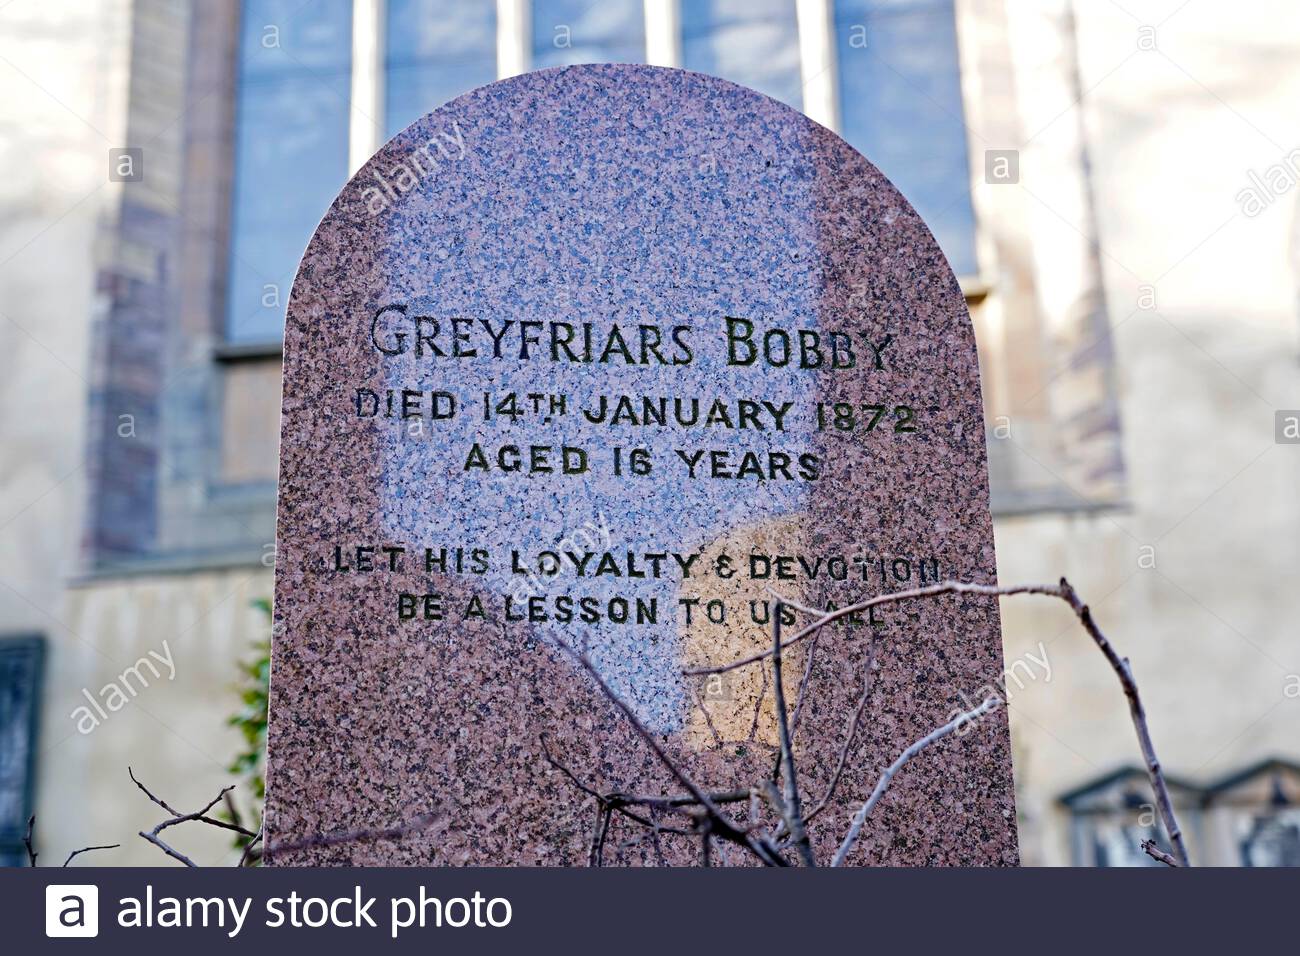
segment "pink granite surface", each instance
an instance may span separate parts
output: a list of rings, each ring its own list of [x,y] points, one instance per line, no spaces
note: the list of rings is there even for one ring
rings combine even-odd
[[[679,674],[684,665],[724,662],[765,646],[769,632],[749,616],[771,587],[820,607],[941,579],[996,582],[976,348],[962,292],[927,227],[882,174],[837,136],[777,101],[716,78],[663,68],[603,65],[543,70],[478,89],[433,112],[385,145],[342,191],[311,241],[292,291],[286,333],[266,829],[275,842],[435,815],[438,822],[418,836],[284,853],[277,864],[586,864],[594,809],[541,755],[543,733],[556,756],[598,790],[678,792],[645,745],[555,645],[556,639],[586,646],[600,671],[700,782],[719,788],[750,784],[772,764],[771,696],[755,667],[708,687]],[[997,601],[970,596],[888,607],[876,622],[827,629],[818,649],[797,744],[805,800],[816,801],[828,785],[873,639],[878,641],[876,687],[835,801],[813,831],[825,859],[881,770],[911,741],[978,700],[1003,669]],[[1018,862],[1007,723],[1001,710],[911,762],[874,813],[851,862],[877,865],[1006,865]],[[725,317],[741,317],[766,330],[816,332],[823,349],[820,367],[727,364]],[[700,400],[702,413],[722,399],[732,424],[595,423],[581,415],[602,397]],[[492,458],[503,444],[583,448],[589,468],[581,474],[465,469],[475,442]],[[356,390],[446,392],[458,401],[451,419],[359,417]],[[484,420],[483,393],[565,395],[564,410]],[[644,833],[616,822],[606,864],[653,864],[657,858]],[[586,322],[599,351],[616,325],[628,341],[604,362],[575,360],[550,337],[572,326],[579,359]],[[725,452],[723,471],[736,473],[750,452],[763,477],[692,477],[678,452]],[[397,595],[437,593],[443,620],[399,620]],[[817,428],[816,402],[853,404],[859,411],[856,432]],[[511,554],[534,566],[546,550],[575,553],[552,577],[511,573]],[[557,597],[591,598],[601,621],[557,621]],[[616,447],[652,454],[652,474],[612,473]],[[657,608],[655,623],[610,621],[611,598]],[[753,556],[787,555],[788,580],[754,580]],[[829,368],[831,332],[854,344],[856,368]],[[670,862],[694,862],[696,841],[664,836]],[[355,547],[406,548],[394,558],[376,550],[373,571],[356,570]],[[508,621],[529,599],[538,598],[548,620]],[[424,548],[447,549],[450,567],[425,570]],[[662,331],[659,353],[644,349],[643,325]],[[747,428],[738,427],[741,400],[760,403]],[[684,327],[691,360],[673,346],[672,327]],[[706,601],[721,601],[725,622],[702,616]],[[762,402],[787,410],[779,432]],[[801,455],[815,462],[816,478],[799,475]],[[698,600],[689,626],[681,600]]]

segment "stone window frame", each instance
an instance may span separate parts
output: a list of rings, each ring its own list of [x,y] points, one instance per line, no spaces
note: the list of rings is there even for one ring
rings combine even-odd
[[[1075,867],[1099,867],[1123,865],[1161,866],[1141,849],[1142,840],[1151,839],[1167,849],[1163,828],[1156,813],[1146,769],[1128,764],[1059,796],[1056,801],[1068,816],[1071,865]],[[1179,821],[1188,837],[1198,838],[1202,835],[1203,788],[1167,775],[1166,779]],[[1106,850],[1122,850],[1122,859],[1107,859]]]
[[[1174,805],[1184,832],[1192,843],[1194,862],[1214,866],[1250,866],[1246,839],[1263,824],[1279,821],[1293,833],[1300,813],[1300,764],[1272,755],[1205,784],[1166,775]],[[1140,851],[1141,839],[1152,838],[1167,849],[1163,828],[1157,818],[1146,768],[1129,764],[1082,784],[1059,796],[1056,801],[1068,816],[1072,866],[1103,866],[1097,851],[1103,837],[1110,837],[1114,846],[1118,835],[1126,845],[1124,858],[1145,866],[1160,865]]]
[[[98,245],[89,424],[90,478],[83,547],[86,577],[274,564],[275,481],[223,481],[222,451],[229,436],[222,411],[234,381],[253,370],[275,375],[282,351],[279,342],[234,345],[224,342],[233,181],[240,5],[137,0],[132,15],[132,46],[151,55],[130,58],[127,139],[149,143],[146,181],[118,188]],[[1097,259],[1095,218],[1088,218],[1076,254],[1092,258],[1069,315],[1052,316],[1043,309],[1024,195],[977,188],[988,141],[1020,142],[1006,0],[956,0],[955,8],[980,274],[960,277],[979,334],[989,423],[1004,415],[1029,431],[1009,443],[989,434],[995,515],[1111,506],[1122,503],[1123,477],[1108,325]],[[355,171],[383,143],[385,0],[353,0],[353,55],[348,170]],[[805,114],[833,129],[839,127],[833,0],[792,0],[796,6]],[[531,35],[530,0],[497,0],[497,76],[506,77],[529,69]],[[646,63],[674,66],[681,64],[680,0],[644,0]],[[1035,156],[1092,211],[1086,145],[1080,128],[1077,138]],[[1016,461],[1027,457],[1058,478],[1046,485],[1020,479]],[[1077,67],[1070,66],[1060,82],[1078,84]],[[1045,342],[1041,350],[1025,350],[1024,341]],[[1073,41],[1071,19],[1060,26]]]

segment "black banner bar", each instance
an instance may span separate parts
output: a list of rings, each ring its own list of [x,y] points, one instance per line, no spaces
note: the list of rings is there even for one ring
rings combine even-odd
[[[1189,946],[1191,951],[1238,951],[1252,942],[1292,949],[1296,931],[1294,908],[1300,885],[1294,870],[856,870],[852,871],[429,869],[47,869],[0,870],[5,953],[24,954],[77,945],[48,935],[81,933],[86,951],[186,954],[268,950],[274,942],[314,946],[313,955],[357,950],[516,954],[532,949],[570,953],[679,953],[935,951],[1052,951],[1092,944],[1119,951]]]

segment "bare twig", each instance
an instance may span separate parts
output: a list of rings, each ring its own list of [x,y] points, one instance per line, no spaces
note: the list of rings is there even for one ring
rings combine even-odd
[[[736,825],[719,809],[715,801],[701,788],[670,758],[654,735],[647,729],[627,703],[612,690],[585,654],[580,654],[565,642],[557,641],[558,645],[582,667],[608,699],[616,706],[663,765],[694,798],[710,821],[709,828],[714,835],[745,847],[762,861],[771,865],[787,865],[770,841]]]
[[[804,670],[797,693],[794,709],[790,721],[791,740],[797,735],[799,724],[811,679],[817,651],[822,634],[819,628],[819,633],[814,636],[807,651]],[[777,605],[778,609],[784,604],[789,603],[798,610],[818,614],[824,613],[799,604],[788,602],[769,588],[769,592],[777,598]]]
[[[831,780],[822,799],[805,817],[805,823],[809,823],[814,819],[828,806],[834,795],[846,765],[849,753],[854,742],[874,686],[874,664],[878,642],[874,633],[868,651],[863,692],[850,719]]]
[[[255,859],[254,852],[257,845],[261,842],[264,832],[264,821],[259,827],[257,832],[249,841],[245,846],[237,865],[242,868],[250,865],[251,861]]]
[[[695,704],[702,713],[708,729],[716,746],[723,747],[723,741],[705,704],[699,692],[699,688],[692,682],[690,685]]]
[[[748,743],[756,743],[758,726],[763,704],[766,697],[770,679],[768,670],[764,669],[762,673],[762,683],[758,694],[755,699],[754,710],[750,730],[746,739]]]
[[[363,843],[384,840],[398,839],[427,829],[441,819],[438,815],[428,814],[418,816],[409,821],[386,827],[357,829],[316,834],[299,839],[280,842],[264,842],[264,849],[261,858],[269,859],[276,854],[307,849],[324,848],[345,844]]]
[[[593,867],[601,867],[603,863],[603,852],[612,814],[610,808],[602,801],[597,801],[597,808],[596,821],[593,831],[592,844],[589,855],[589,865]]]
[[[908,760],[927,747],[971,721],[977,719],[1001,703],[1000,698],[990,697],[977,707],[962,713],[951,721],[911,744],[882,774],[869,798],[854,816],[848,832],[833,859],[831,867],[840,867],[856,843],[866,819],[879,801],[895,775]]]
[[[797,734],[800,720],[810,684],[817,652],[822,635],[820,630],[809,643],[802,677],[797,691],[793,712],[790,718],[790,736],[792,744]],[[773,780],[780,779],[783,756],[782,751],[778,748],[773,768],[772,774]],[[781,607],[788,602],[769,587],[767,592],[776,598],[776,611],[779,615]],[[822,613],[803,605],[790,602],[790,606],[802,611],[818,614]],[[768,675],[765,670],[764,677]]]
[[[139,789],[155,803],[172,815],[148,832],[140,831],[139,835],[147,841],[155,845],[165,853],[189,867],[198,867],[190,858],[176,850],[160,838],[159,834],[165,829],[186,822],[196,821],[220,828],[234,831],[252,838],[255,834],[238,825],[208,817],[207,813],[218,803],[222,801],[230,790],[234,789],[234,784],[225,788],[199,811],[186,814],[180,813],[154,794],[135,777],[132,768],[128,767],[129,776]]]
[[[652,844],[656,856],[656,860],[659,866],[664,867],[668,865],[663,850],[660,838],[661,826],[659,820],[662,811],[657,807],[650,807],[650,814],[651,827],[650,829]]]
[[[762,779],[756,791],[767,805],[776,813],[779,822],[772,832],[773,840],[778,840],[789,834],[789,813],[782,793],[772,779]]]
[[[782,773],[784,785],[783,802],[783,815],[791,843],[805,866],[815,866],[816,862],[803,820],[800,797],[797,781],[791,734],[784,693],[781,642],[781,618],[782,604],[778,601],[775,605],[773,631],[772,673],[780,743]]]
[[[807,625],[782,642],[782,647],[787,648],[807,638],[826,625],[875,606],[913,599],[922,599],[952,593],[963,593],[990,596],[1008,596],[1018,594],[1038,594],[1063,597],[1060,587],[1038,585],[1003,587],[950,581],[914,589],[886,593],[828,612],[821,612],[821,617]],[[682,669],[683,675],[694,676],[727,672],[764,660],[773,653],[770,649],[720,665],[704,665]]]
[[[24,837],[24,843],[30,867],[36,867],[38,854],[34,849],[34,832],[35,814],[29,817]],[[112,849],[120,847],[120,843],[111,845],[103,845],[89,846],[74,850],[70,852],[61,867],[66,869],[73,859],[79,855],[90,851]]]
[[[1068,603],[1116,673],[1127,698],[1131,715],[1156,799],[1157,806],[1169,838],[1175,860],[1182,868],[1190,865],[1181,830],[1174,813],[1171,799],[1161,766],[1155,752],[1144,710],[1128,659],[1120,657],[1093,619],[1089,607],[1081,601],[1073,588],[1063,577],[1059,586],[1060,596]]]
[[[1023,585],[1006,587],[950,581],[928,586],[878,595],[824,614],[781,643],[780,649],[786,648],[816,633],[827,624],[878,605],[914,599],[925,599],[947,594],[969,594],[997,597],[1032,594],[1059,598],[1067,603],[1114,670],[1128,699],[1131,716],[1156,800],[1156,804],[1172,846],[1174,857],[1182,867],[1190,865],[1181,829],[1174,814],[1172,802],[1162,768],[1155,753],[1144,708],[1128,660],[1119,656],[1093,619],[1090,611],[1066,579],[1062,578],[1057,585]],[[773,648],[724,664],[685,668],[682,673],[691,676],[726,672],[764,660],[779,649]]]
[[[230,816],[231,822],[238,826],[242,826],[242,818],[235,803],[230,791],[227,791],[224,795],[223,799],[227,812]]]
[[[68,867],[72,860],[79,855],[91,851],[119,848],[121,844],[114,844],[110,845],[88,846],[72,851],[68,856],[62,865],[64,868]]]
[[[420,817],[410,822],[387,828],[354,830],[314,835],[302,840],[270,845],[263,842],[263,826],[254,833],[239,824],[216,819],[208,815],[212,808],[224,800],[228,801],[234,785],[224,788],[200,810],[190,813],[181,813],[151,791],[135,776],[132,768],[128,766],[128,774],[137,787],[154,803],[171,815],[148,832],[140,831],[140,836],[186,866],[197,867],[193,860],[170,845],[159,836],[164,829],[186,822],[196,822],[241,834],[249,839],[237,864],[241,868],[259,857],[255,850],[260,842],[265,847],[262,856],[268,858],[273,850],[281,851],[382,839],[394,839],[425,828],[438,818],[431,816]],[[30,865],[35,866],[38,855],[34,849],[33,838],[35,815],[29,818],[24,841]],[[66,868],[78,856],[86,852],[119,848],[120,844],[89,846],[73,850],[61,865]]]
[[[1174,856],[1162,850],[1156,845],[1154,840],[1148,840],[1142,842],[1141,847],[1150,857],[1170,867],[1180,867],[1180,864]]]
[[[680,835],[695,835],[696,831],[659,825],[654,818],[657,813],[667,810],[686,812],[686,808],[695,806],[697,802],[693,796],[667,796],[631,795],[618,792],[602,793],[582,782],[571,770],[556,759],[550,752],[546,736],[542,734],[539,738],[545,759],[578,789],[594,799],[599,806],[604,806],[642,825],[658,831]],[[748,798],[745,790],[710,794],[715,803],[737,802]],[[650,810],[650,819],[630,810],[631,806],[644,806]]]
[[[34,814],[29,817],[24,838],[24,843],[29,861],[29,865],[33,868],[37,866],[37,861],[38,853],[34,850],[33,841],[33,835],[35,816]]]
[[[128,772],[133,782],[155,803],[172,814],[174,819],[164,822],[154,832],[183,822],[198,821],[214,827],[231,831],[250,838],[256,834],[241,825],[207,816],[207,814],[216,804],[225,800],[229,792],[235,789],[235,785],[227,786],[200,811],[188,814],[184,814],[171,807],[145,787],[134,775],[132,768],[128,767]]]

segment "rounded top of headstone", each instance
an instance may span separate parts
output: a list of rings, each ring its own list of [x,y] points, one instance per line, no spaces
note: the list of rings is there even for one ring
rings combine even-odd
[[[940,297],[963,324],[967,321],[959,285],[928,226],[882,172],[837,134],[784,103],[733,82],[693,71],[636,64],[587,64],[532,71],[474,89],[423,116],[387,142],[350,180],[330,208],[307,249],[304,268],[322,256],[334,262],[356,236],[374,237],[382,220],[385,240],[399,242],[404,224],[434,246],[426,262],[432,278],[455,280],[459,263],[478,268],[491,255],[526,255],[534,285],[552,287],[554,276],[599,258],[603,276],[613,281],[636,270],[649,282],[668,269],[658,250],[690,255],[701,268],[764,245],[786,249],[768,257],[790,261],[766,276],[768,285],[785,281],[814,252],[797,245],[815,239],[829,288],[839,283],[846,308],[865,305],[883,292],[894,302],[932,303]],[[490,217],[499,225],[489,233],[465,225],[464,216]],[[561,240],[575,216],[583,226],[566,249],[546,240]],[[789,218],[817,227],[771,233]],[[302,314],[291,308],[291,323]]]

